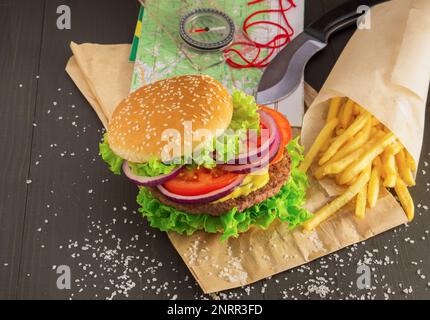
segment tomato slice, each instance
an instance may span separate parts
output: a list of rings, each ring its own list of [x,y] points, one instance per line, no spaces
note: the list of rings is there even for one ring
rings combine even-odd
[[[259,106],[262,110],[268,113],[275,121],[281,136],[281,142],[279,150],[277,154],[270,163],[273,164],[279,162],[283,157],[285,148],[292,138],[292,130],[289,122],[287,118],[283,114],[276,110],[265,106]]]
[[[186,196],[196,196],[205,194],[222,188],[230,184],[238,178],[239,174],[224,171],[215,167],[214,169],[209,169],[201,167],[202,168],[187,169],[183,170],[177,177],[166,182],[163,186],[169,191],[175,194]]]

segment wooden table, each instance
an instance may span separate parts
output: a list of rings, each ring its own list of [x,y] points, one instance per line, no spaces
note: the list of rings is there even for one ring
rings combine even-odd
[[[126,43],[131,41],[138,10],[137,1],[75,0],[0,0],[0,146],[1,154],[0,177],[0,299],[48,299],[135,298],[140,299],[201,298],[205,297],[164,234],[148,227],[146,221],[136,213],[136,188],[123,177],[113,176],[97,154],[102,126],[96,115],[63,70],[70,55],[69,42]],[[408,227],[404,226],[294,270],[283,273],[248,287],[219,294],[221,298],[265,299],[354,298],[430,298],[430,242],[428,233],[430,220],[428,209],[430,195],[427,163],[430,158],[430,140],[426,136],[418,178],[418,185],[412,192],[417,205],[417,217]],[[306,70],[306,80],[316,88],[320,88],[351,34],[352,30],[335,36],[329,48],[314,58]],[[306,19],[307,24],[342,1],[307,0]],[[62,4],[70,5],[72,13],[72,29],[63,31],[56,29],[57,7]],[[372,271],[372,290],[357,289],[357,263],[367,263]],[[57,289],[57,268],[63,264],[71,269],[71,290]]]

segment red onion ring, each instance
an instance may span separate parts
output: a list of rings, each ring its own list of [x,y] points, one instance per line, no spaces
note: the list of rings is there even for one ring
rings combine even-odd
[[[223,170],[234,173],[246,174],[254,172],[259,170],[267,166],[270,162],[275,157],[279,150],[281,142],[281,139],[278,132],[275,137],[275,140],[269,149],[269,160],[258,161],[253,163],[242,165],[219,165],[218,167]]]
[[[260,115],[260,122],[270,131],[269,139],[263,143],[260,147],[252,150],[248,150],[247,153],[241,154],[238,155],[235,160],[234,160],[236,164],[247,164],[252,163],[252,159],[256,157],[264,157],[269,152],[270,148],[274,141],[277,134],[279,134],[277,125],[273,118],[269,114],[262,110],[257,110]]]
[[[166,197],[173,201],[178,203],[191,204],[196,204],[207,203],[215,201],[220,199],[226,196],[232,192],[237,186],[241,185],[246,176],[240,175],[237,179],[228,185],[220,189],[210,192],[206,194],[195,196],[184,196],[172,193],[165,188],[161,185],[157,186],[158,190]]]
[[[145,177],[133,174],[127,161],[124,161],[122,168],[124,173],[131,181],[140,186],[147,186],[151,187],[156,186],[162,184],[171,179],[174,178],[179,175],[179,174],[183,168],[183,166],[181,166],[175,169],[169,173],[167,174],[161,175],[154,177]]]

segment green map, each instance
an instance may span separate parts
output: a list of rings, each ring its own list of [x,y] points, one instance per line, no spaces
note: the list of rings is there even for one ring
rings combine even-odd
[[[262,73],[262,69],[235,69],[226,64],[222,52],[202,53],[189,48],[183,43],[179,35],[179,21],[184,14],[195,8],[210,7],[226,12],[235,22],[237,30],[240,30],[244,19],[257,10],[268,8],[272,1],[266,1],[256,5],[248,6],[249,0],[220,0],[214,1],[208,0],[204,1],[176,0],[146,0],[143,21],[142,34],[138,46],[131,89],[133,91],[145,84],[166,78],[180,75],[205,73],[215,78],[228,88],[235,87],[250,94],[254,94]],[[259,39],[269,39],[269,30],[256,30],[257,34],[251,34]],[[236,41],[245,40],[240,32],[236,32]]]

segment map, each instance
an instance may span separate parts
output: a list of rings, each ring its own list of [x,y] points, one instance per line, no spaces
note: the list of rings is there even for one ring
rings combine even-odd
[[[250,68],[242,69],[232,68],[226,63],[222,52],[203,53],[189,48],[182,40],[179,35],[179,23],[182,16],[195,8],[215,8],[228,14],[233,20],[236,26],[236,32],[235,41],[245,41],[245,37],[241,31],[243,22],[247,17],[258,10],[271,9],[279,9],[279,0],[267,0],[248,6],[249,0],[146,0],[140,39],[138,44],[131,87],[131,92],[148,83],[175,76],[187,74],[207,74],[218,80],[228,89],[236,88],[254,96],[263,71],[261,68]],[[296,7],[286,13],[296,35],[303,31],[303,24],[304,4],[302,0],[296,0]],[[257,26],[250,31],[251,38],[263,43],[272,39],[278,30],[271,28]],[[285,25],[279,13],[257,15],[256,20],[270,20]],[[301,92],[296,93],[294,100],[298,103],[303,104],[303,93],[301,87]],[[253,57],[256,52],[245,52],[248,56]],[[274,106],[282,110],[281,101]]]

